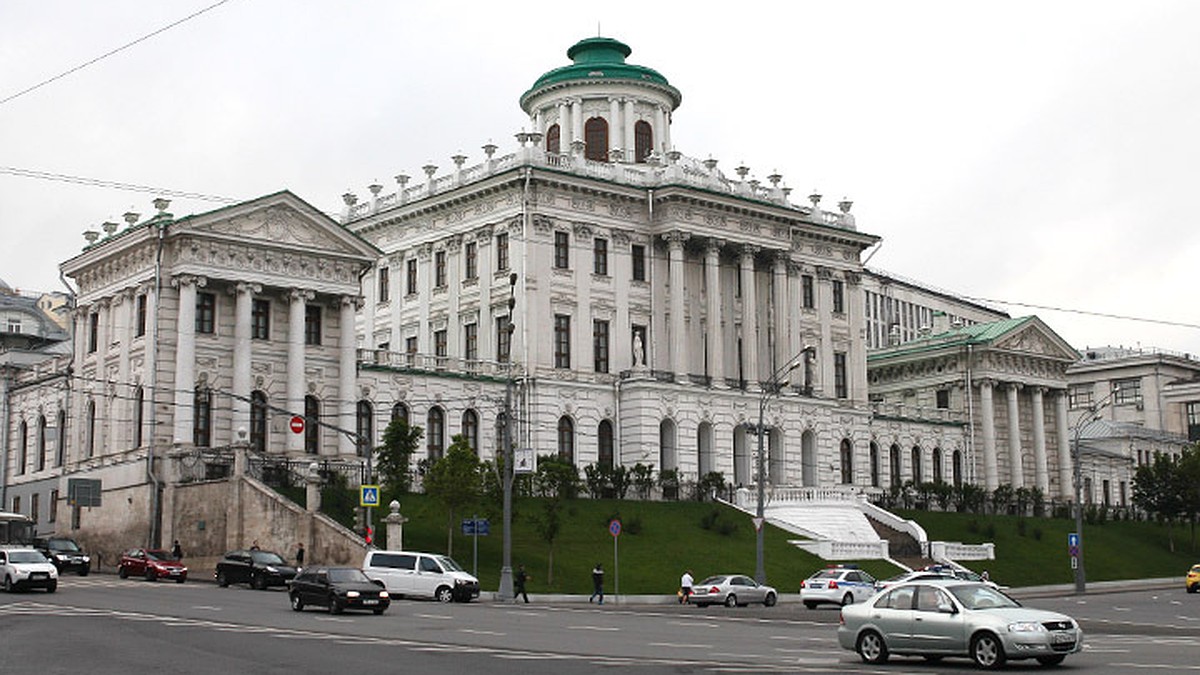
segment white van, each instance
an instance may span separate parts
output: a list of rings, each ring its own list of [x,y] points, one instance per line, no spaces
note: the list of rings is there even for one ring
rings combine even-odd
[[[398,596],[436,599],[441,602],[467,602],[479,596],[480,590],[478,579],[463,570],[461,566],[450,557],[436,554],[402,551],[371,550],[367,552],[361,569],[370,579],[382,581],[393,598]]]

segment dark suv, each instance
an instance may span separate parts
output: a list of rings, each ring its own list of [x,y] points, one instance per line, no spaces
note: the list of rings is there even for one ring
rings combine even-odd
[[[253,588],[261,590],[273,586],[286,586],[288,582],[296,576],[297,572],[296,568],[290,565],[278,554],[270,551],[252,549],[250,550],[237,550],[226,553],[222,560],[217,563],[215,577],[217,584],[222,587],[238,583],[247,583]]]
[[[60,575],[67,572],[73,571],[82,576],[88,575],[90,568],[90,556],[83,551],[74,540],[66,537],[49,537],[45,538],[36,538],[33,543],[33,547],[44,555],[56,568]]]

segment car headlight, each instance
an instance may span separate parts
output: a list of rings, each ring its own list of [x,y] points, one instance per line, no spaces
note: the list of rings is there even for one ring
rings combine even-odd
[[[1045,632],[1045,628],[1041,623],[1033,622],[1016,622],[1008,625],[1008,631],[1017,633],[1024,632]]]
[[[90,556],[85,555],[83,556],[82,557],[82,561],[85,562],[90,562]]]
[[[278,573],[278,569],[276,567],[272,566],[266,566],[265,570],[270,573]]]
[[[379,597],[382,598],[390,598],[389,594],[386,590],[384,591],[380,591],[379,593]]]
[[[468,580],[462,579],[456,579],[455,581],[456,585],[470,585],[472,582]]]
[[[69,556],[64,554],[57,554],[53,557],[58,560],[61,561],[65,561],[69,560]]]
[[[346,593],[346,597],[351,598],[356,598],[360,596],[360,592],[351,590]]]

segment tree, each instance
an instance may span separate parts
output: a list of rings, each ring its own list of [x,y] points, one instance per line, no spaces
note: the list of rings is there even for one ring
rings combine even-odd
[[[404,419],[396,418],[389,423],[383,434],[383,443],[376,450],[376,470],[383,484],[403,494],[411,489],[412,478],[411,471],[411,458],[419,447],[424,430],[419,427],[410,427]]]
[[[1152,462],[1138,467],[1133,479],[1133,490],[1132,501],[1136,506],[1160,518],[1167,526],[1169,551],[1175,552],[1172,524],[1185,511],[1184,492],[1187,488],[1182,484],[1187,478],[1178,470],[1179,460],[1166,453],[1155,456]]]
[[[458,515],[464,509],[479,500],[482,491],[481,468],[480,461],[464,436],[455,435],[445,455],[431,464],[424,478],[424,485],[426,493],[441,502],[447,509],[447,555],[453,555],[452,547],[454,527]]]
[[[557,455],[539,457],[534,483],[536,492],[545,499],[541,516],[535,520],[535,527],[539,534],[549,546],[547,584],[553,584],[554,558],[554,544],[561,529],[562,511],[565,500],[575,498],[579,489],[579,474],[574,464]]]

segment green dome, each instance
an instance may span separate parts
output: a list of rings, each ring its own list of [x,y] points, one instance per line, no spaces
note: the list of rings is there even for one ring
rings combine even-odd
[[[626,63],[625,59],[632,53],[630,47],[614,38],[594,37],[581,40],[568,49],[567,54],[574,64],[554,69],[543,74],[519,100],[524,110],[529,99],[546,88],[565,83],[610,80],[630,80],[650,84],[663,91],[672,99],[673,106],[678,106],[682,96],[661,74],[650,68]]]

